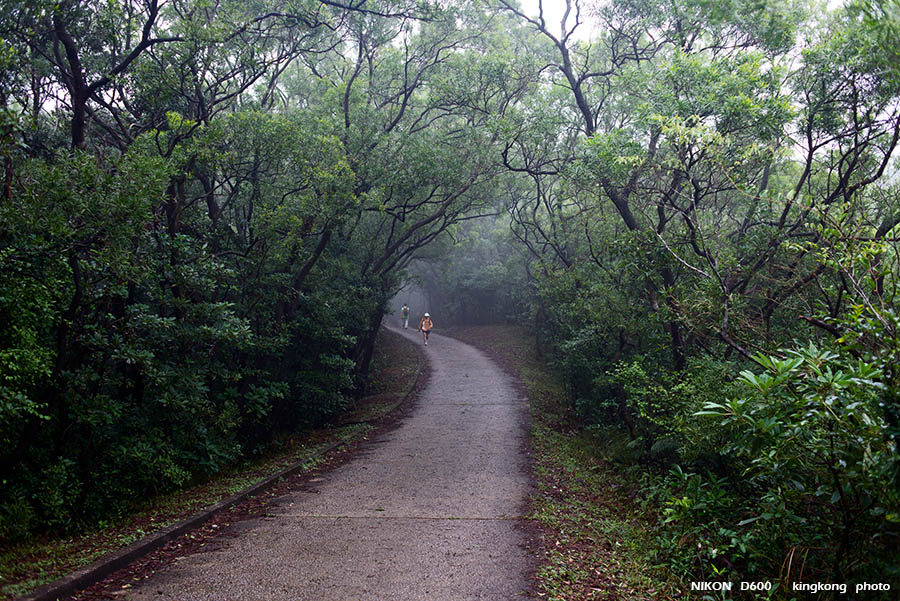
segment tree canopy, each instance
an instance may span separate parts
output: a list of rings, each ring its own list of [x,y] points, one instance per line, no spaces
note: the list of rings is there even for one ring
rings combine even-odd
[[[540,347],[566,380],[573,418],[582,426],[626,433],[635,461],[657,474],[664,561],[684,573],[776,574],[786,555],[808,556],[808,574],[859,579],[885,569],[900,537],[900,487],[895,437],[900,433],[900,322],[895,312],[900,214],[895,154],[900,135],[900,10],[895,2],[852,1],[830,8],[802,0],[564,0],[561,20],[512,0],[439,1],[375,0],[128,0],[124,1],[9,0],[0,5],[0,325],[0,539],[78,528],[149,493],[174,489],[263,450],[283,434],[331,420],[362,390],[381,320],[401,285],[417,279],[451,322],[522,321],[533,327]]]

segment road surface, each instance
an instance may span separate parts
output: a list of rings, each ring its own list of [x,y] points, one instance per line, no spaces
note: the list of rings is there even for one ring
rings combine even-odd
[[[368,442],[351,461],[321,476],[301,490],[282,497],[268,516],[235,524],[236,536],[226,537],[218,548],[184,558],[131,589],[126,598],[136,601],[448,601],[528,599],[529,575],[533,563],[526,548],[522,516],[531,490],[525,447],[527,406],[507,376],[482,353],[463,343],[433,332],[424,351],[432,372],[427,386],[400,426]],[[421,345],[421,335],[414,330],[397,330]]]

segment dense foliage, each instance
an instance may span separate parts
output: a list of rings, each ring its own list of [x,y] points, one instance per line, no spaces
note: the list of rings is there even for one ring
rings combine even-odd
[[[531,36],[520,38],[543,66],[541,85],[496,120],[510,181],[506,182],[507,220],[520,252],[491,263],[495,291],[479,293],[514,308],[513,317],[536,322],[539,346],[566,378],[573,421],[604,434],[610,455],[634,466],[644,483],[648,509],[660,512],[658,559],[686,576],[701,579],[895,583],[900,579],[900,466],[897,453],[898,413],[896,286],[900,271],[896,233],[898,193],[892,160],[900,132],[900,66],[886,41],[897,28],[895,4],[852,2],[829,11],[799,2],[566,2],[567,16],[536,15],[503,0],[497,8],[516,17]],[[465,258],[485,245],[506,248],[508,236],[494,231],[481,235],[493,243],[464,241],[457,254],[440,260],[442,296],[466,299],[473,286]],[[515,303],[503,301],[511,288]]]
[[[76,2],[4,2],[0,10],[0,98],[3,107],[0,140],[4,179],[0,210],[0,536],[8,540],[45,529],[67,530],[128,507],[134,500],[202,478],[268,446],[282,434],[331,420],[363,386],[381,316],[414,252],[487,202],[485,187],[498,165],[476,96],[519,93],[491,80],[471,85],[471,98],[450,82],[456,70],[482,51],[485,16],[416,3],[386,3],[354,6],[318,2],[170,1]]]
[[[431,298],[438,323],[516,320],[534,324],[540,349],[565,378],[573,421],[604,434],[613,455],[642,473],[648,507],[660,508],[659,561],[693,577],[848,580],[899,578],[900,480],[896,443],[900,428],[900,320],[896,313],[900,211],[893,156],[900,136],[900,64],[893,41],[899,28],[897,3],[854,0],[829,9],[799,0],[565,0],[561,15],[523,8],[512,0],[466,2],[221,0],[9,1],[0,5],[0,324],[0,538],[76,526],[147,494],[177,487],[267,446],[281,434],[331,419],[363,385],[377,330],[391,298],[412,273]]]

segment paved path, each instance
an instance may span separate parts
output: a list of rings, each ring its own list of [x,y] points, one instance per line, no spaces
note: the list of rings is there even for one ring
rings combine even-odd
[[[173,601],[450,601],[527,599],[529,561],[521,519],[530,489],[524,443],[527,408],[506,375],[482,353],[461,342],[433,333],[425,352],[433,373],[417,404],[402,424],[382,437],[369,442],[352,461],[324,475],[319,482],[283,498],[270,517],[238,523],[239,536],[225,539],[221,548],[185,558],[136,587],[127,597],[134,600]],[[398,330],[421,345],[419,332]]]

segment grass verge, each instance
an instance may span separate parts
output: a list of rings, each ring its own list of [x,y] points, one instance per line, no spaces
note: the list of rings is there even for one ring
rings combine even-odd
[[[636,483],[622,468],[604,458],[594,434],[580,430],[570,422],[563,384],[537,355],[533,338],[520,326],[479,326],[453,329],[451,335],[484,351],[521,382],[530,403],[532,421],[531,440],[534,457],[534,470],[538,491],[532,502],[531,516],[540,526],[544,549],[537,575],[538,596],[545,599],[572,601],[603,600],[650,601],[691,599],[683,583],[663,569],[654,565],[652,532],[659,519],[640,508]]]
[[[331,427],[303,433],[282,440],[269,454],[233,467],[214,479],[177,492],[158,496],[136,506],[133,512],[98,524],[91,531],[64,538],[45,536],[0,549],[0,599],[6,600],[25,595],[42,585],[51,582],[88,564],[105,554],[118,550],[150,534],[154,533],[267,478],[294,464],[307,461],[305,468],[311,470],[321,463],[321,451],[337,442],[360,440],[375,428],[372,424],[396,409],[414,385],[422,365],[420,355],[415,345],[399,336],[384,332],[379,339],[372,367],[368,395],[359,401]]]

